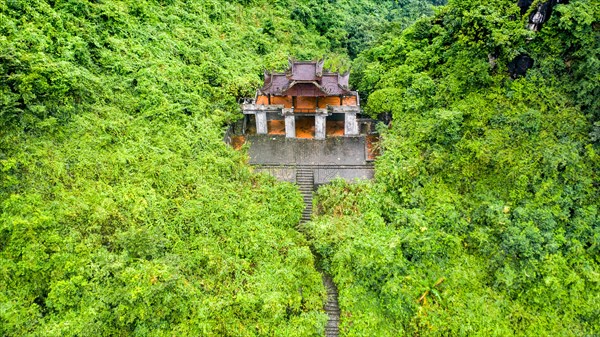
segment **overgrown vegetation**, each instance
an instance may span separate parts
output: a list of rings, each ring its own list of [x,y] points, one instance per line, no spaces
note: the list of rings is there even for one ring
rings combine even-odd
[[[370,114],[391,113],[394,119],[389,129],[382,128],[384,154],[376,163],[376,182],[350,185],[340,182],[319,190],[318,199],[321,215],[307,227],[316,250],[323,255],[326,269],[333,274],[340,290],[344,336],[378,335],[460,336],[580,336],[600,333],[600,218],[598,213],[600,160],[594,126],[598,121],[599,68],[599,10],[598,1],[574,0],[555,8],[553,16],[537,34],[525,29],[527,16],[521,17],[515,1],[452,1],[430,18],[421,20],[403,32],[393,31],[358,57],[355,84],[360,91],[370,93],[366,109]],[[536,62],[524,77],[510,79],[508,63],[521,54],[529,54]]]
[[[303,201],[295,188],[252,173],[242,155],[222,144],[222,126],[238,116],[237,98],[252,95],[260,83],[262,70],[285,67],[288,56],[310,60],[327,54],[331,67],[349,66],[348,52],[357,53],[380,33],[366,30],[369,22],[383,23],[402,16],[412,1],[402,6],[393,1],[290,1],[68,0],[10,0],[0,2],[0,336],[254,336],[258,335],[309,336],[321,335],[326,317],[322,312],[324,290],[306,240],[294,228],[300,217]]]
[[[311,243],[340,288],[344,336],[549,335],[600,334],[599,115],[598,0],[571,0],[568,5],[558,5],[540,33],[530,32],[514,0],[452,1],[433,16],[406,27],[440,1],[317,1],[311,0],[165,1],[10,0],[0,3],[0,333],[4,336],[151,335],[254,336],[258,335],[313,336],[322,334],[326,317],[322,312],[324,291],[309,248]],[[332,68],[353,68],[355,87],[364,94],[368,114],[390,113],[395,118],[390,129],[382,129],[384,154],[378,161],[376,182],[349,185],[339,181],[318,191],[320,216],[307,226],[308,241],[294,229],[303,206],[296,188],[251,172],[243,155],[222,144],[222,127],[238,115],[237,98],[251,95],[260,82],[262,69],[284,68],[288,56],[309,60],[326,55]],[[510,61],[525,53],[536,61],[525,77],[513,79],[508,75]]]

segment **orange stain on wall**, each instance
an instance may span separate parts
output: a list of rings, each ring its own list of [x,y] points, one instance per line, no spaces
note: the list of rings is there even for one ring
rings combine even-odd
[[[296,97],[296,108],[301,109],[315,109],[317,106],[317,101],[316,97],[301,97]],[[330,97],[318,97],[318,108],[325,108],[328,106],[340,106],[340,98],[336,96]],[[271,105],[284,105],[285,108],[292,108],[292,104],[293,100],[292,96],[271,96]],[[353,106],[357,105],[357,98],[354,96],[349,96],[347,97],[343,97],[342,101],[342,105],[347,106]],[[268,97],[260,94],[257,98],[256,104],[263,105],[268,105],[269,103]]]

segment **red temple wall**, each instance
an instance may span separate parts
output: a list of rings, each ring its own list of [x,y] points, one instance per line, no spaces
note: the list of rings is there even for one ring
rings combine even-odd
[[[316,97],[306,97],[300,96],[296,98],[296,108],[301,109],[315,109],[317,106],[317,101]],[[326,108],[328,105],[333,106],[340,106],[340,98],[336,96],[329,97],[318,97],[318,108]],[[292,108],[292,103],[293,99],[292,96],[271,96],[271,105],[284,105],[285,108]],[[342,99],[344,106],[357,106],[357,98],[354,96],[347,96]],[[260,94],[257,98],[256,104],[263,105],[268,105],[268,97]]]
[[[304,97],[300,96],[296,98],[296,103],[295,107],[298,109],[315,110],[316,108],[316,97]]]

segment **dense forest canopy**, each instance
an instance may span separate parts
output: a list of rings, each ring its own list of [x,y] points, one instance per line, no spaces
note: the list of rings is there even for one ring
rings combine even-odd
[[[600,7],[597,1],[575,0],[556,5],[549,20],[537,31],[527,29],[535,5],[522,12],[514,1],[452,1],[433,16],[419,20],[406,30],[391,30],[355,60],[355,87],[369,95],[365,110],[372,115],[389,114],[394,117],[390,128],[381,128],[383,155],[376,161],[376,182],[351,185],[341,182],[319,190],[321,216],[308,225],[312,243],[324,257],[324,264],[339,285],[342,310],[347,315],[342,329],[345,336],[394,335],[442,336],[455,335],[505,336],[578,336],[600,333],[600,180],[598,127]],[[515,73],[515,60],[525,56],[531,59],[521,73]]]
[[[303,60],[327,56],[330,67],[349,67],[350,55],[359,53],[377,38],[394,19],[405,26],[420,14],[433,13],[424,1],[219,1],[7,0],[0,3],[0,336],[170,336],[174,335],[219,336],[320,336],[327,316],[322,312],[324,290],[306,239],[295,230],[303,205],[297,188],[251,172],[243,155],[222,144],[222,126],[238,117],[237,98],[252,95],[260,82],[262,70],[283,68],[289,55]]]
[[[0,3],[0,334],[4,336],[161,336],[184,335],[221,336],[322,336],[326,315],[321,311],[325,294],[311,249],[322,255],[321,267],[333,275],[340,291],[343,336],[552,335],[600,334],[600,201],[599,7],[598,0],[573,0],[557,4],[539,32],[526,29],[539,0],[523,13],[514,0],[456,1],[435,9],[442,1],[404,0],[375,1],[257,0],[218,1],[146,0],[7,0]],[[289,55],[301,60],[326,57],[328,67],[353,70],[354,87],[362,93],[367,114],[393,116],[391,127],[381,127],[383,155],[376,162],[376,181],[356,184],[335,183],[318,191],[319,217],[306,225],[307,237],[295,230],[303,205],[296,187],[252,172],[243,154],[222,144],[223,126],[239,117],[238,98],[253,95],[264,69],[283,69]],[[531,61],[523,74],[514,73],[516,59],[527,56]]]

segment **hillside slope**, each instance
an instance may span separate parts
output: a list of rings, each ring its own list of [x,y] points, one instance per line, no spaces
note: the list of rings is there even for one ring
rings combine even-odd
[[[124,1],[50,0],[7,0],[0,3],[0,336],[176,336],[255,336],[260,335],[313,336],[322,334],[326,318],[322,310],[325,292],[306,240],[294,228],[301,216],[302,200],[296,188],[250,172],[243,155],[221,143],[223,126],[238,116],[237,98],[253,95],[260,82],[263,68],[274,69],[287,65],[287,58],[312,59],[327,55],[331,67],[348,67],[350,53],[358,53],[384,30],[370,31],[370,23],[383,27],[391,20],[416,17],[420,12],[408,10],[426,1],[411,1],[401,4],[394,1],[230,1],[128,0]]]
[[[355,87],[370,94],[365,108],[373,115],[388,114],[394,116],[390,128],[381,128],[383,153],[376,163],[376,182],[353,185],[338,183],[318,191],[321,216],[308,225],[313,245],[325,257],[324,265],[339,286],[343,336],[379,335],[460,336],[577,336],[600,333],[600,179],[600,162],[597,132],[600,65],[599,61],[599,2],[592,0],[575,0],[555,6],[551,19],[537,32],[527,30],[529,9],[522,16],[515,0],[451,1],[431,18],[422,19],[403,32],[393,31],[356,59]],[[534,65],[524,73],[514,73],[514,60],[527,55]]]

